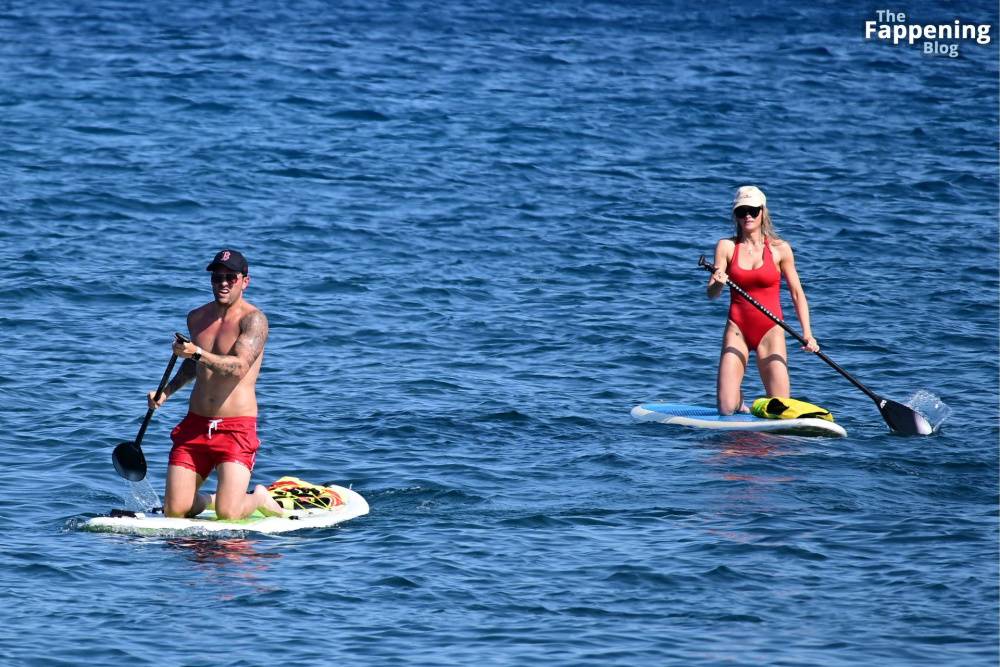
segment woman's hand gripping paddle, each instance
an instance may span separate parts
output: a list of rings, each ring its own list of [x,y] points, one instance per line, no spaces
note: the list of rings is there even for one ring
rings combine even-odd
[[[135,440],[119,443],[113,450],[112,458],[114,466],[119,475],[128,481],[137,482],[145,478],[147,471],[147,463],[141,447],[141,442],[154,412],[154,408],[149,408],[143,420]],[[168,381],[177,359],[177,355],[172,355],[155,394],[154,403],[158,401]],[[175,335],[180,342],[190,342],[187,338],[177,332]]]
[[[856,379],[821,351],[814,353],[872,399],[877,406],[884,420],[893,431],[905,435],[930,435],[933,429],[930,424],[922,415],[906,405],[884,398],[876,394]],[[736,292],[795,338],[803,345],[807,345],[806,339],[752,297],[742,287],[728,279],[727,284]],[[699,260],[699,266],[712,273],[716,272],[716,267],[709,263],[703,254]]]

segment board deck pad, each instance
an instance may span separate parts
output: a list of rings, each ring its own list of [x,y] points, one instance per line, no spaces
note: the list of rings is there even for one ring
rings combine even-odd
[[[846,430],[834,422],[816,418],[782,419],[766,419],[749,414],[719,415],[716,409],[708,407],[669,403],[652,403],[635,406],[631,411],[632,418],[642,422],[653,422],[716,430],[735,431],[752,431],[791,435],[810,436],[843,437],[847,435]]]
[[[367,514],[369,510],[368,502],[358,493],[345,487],[327,485],[345,502],[330,509],[313,509],[290,512],[288,517],[266,517],[257,512],[242,520],[218,520],[212,510],[207,510],[192,518],[170,518],[159,513],[115,511],[112,516],[100,516],[89,519],[81,527],[86,531],[141,535],[181,536],[200,535],[261,533],[265,534],[282,533],[313,528],[325,528]]]

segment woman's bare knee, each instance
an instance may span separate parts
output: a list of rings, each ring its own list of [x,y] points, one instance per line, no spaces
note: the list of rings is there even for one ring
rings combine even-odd
[[[743,350],[730,346],[724,346],[720,358],[717,385],[717,408],[719,413],[723,415],[730,415],[743,409],[743,397],[741,387],[745,372],[747,360],[747,353]]]

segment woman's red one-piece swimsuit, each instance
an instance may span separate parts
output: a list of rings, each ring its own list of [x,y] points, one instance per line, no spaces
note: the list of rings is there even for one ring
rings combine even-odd
[[[780,272],[773,260],[769,243],[765,243],[762,266],[756,269],[742,269],[738,264],[740,244],[736,244],[733,256],[728,268],[728,276],[751,296],[778,318],[782,318],[780,298]],[[764,335],[776,324],[743,297],[731,290],[731,303],[728,316],[738,327],[745,339],[749,350],[755,351]]]

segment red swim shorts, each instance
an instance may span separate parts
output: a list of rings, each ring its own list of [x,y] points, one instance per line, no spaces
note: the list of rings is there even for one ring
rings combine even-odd
[[[169,456],[169,464],[191,469],[204,479],[221,463],[232,462],[240,463],[252,471],[260,443],[256,432],[257,417],[239,417],[209,418],[189,412],[186,417],[171,431],[171,438],[174,444]]]

